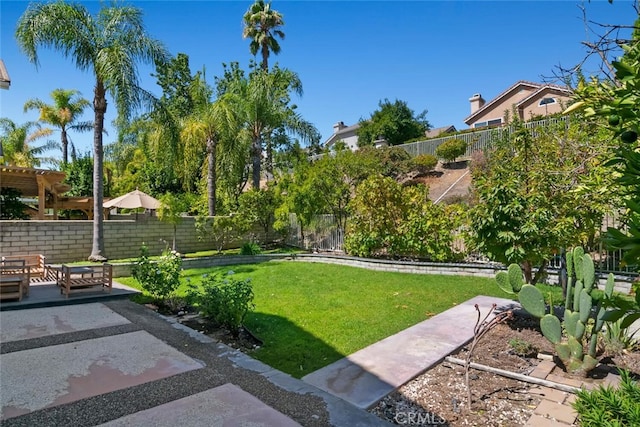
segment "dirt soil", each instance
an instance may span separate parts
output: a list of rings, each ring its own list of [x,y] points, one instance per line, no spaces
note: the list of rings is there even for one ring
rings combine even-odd
[[[435,170],[425,175],[413,179],[413,182],[426,184],[429,188],[429,198],[433,201],[440,199],[439,203],[447,203],[468,198],[471,184],[471,176],[467,162],[459,162],[444,166],[439,163]]]
[[[536,385],[478,370],[470,369],[470,386],[472,394],[471,412],[468,409],[464,367],[443,361],[388,396],[371,409],[372,413],[394,424],[407,424],[409,415],[425,425],[466,426],[521,426],[525,424],[540,401],[540,394],[535,392]],[[550,355],[554,348],[541,334],[537,320],[525,317],[517,316],[506,323],[500,324],[488,332],[476,346],[471,361],[476,363],[523,374],[530,374],[541,360],[536,357],[538,353]],[[597,384],[602,381],[602,370],[616,371],[616,366],[625,367],[640,376],[640,351],[627,354],[615,355],[600,354],[600,362],[606,364],[605,368],[593,375],[599,378],[588,380]],[[451,356],[463,360],[467,357],[469,345]],[[572,376],[565,374],[568,379]]]

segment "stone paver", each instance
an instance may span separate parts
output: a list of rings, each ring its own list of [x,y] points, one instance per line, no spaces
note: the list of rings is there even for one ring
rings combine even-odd
[[[540,403],[534,411],[535,414],[567,424],[573,424],[577,416],[574,410],[569,407],[569,406],[557,403],[544,399],[542,399]]]
[[[555,420],[549,419],[537,414],[533,414],[525,425],[525,427],[566,427],[569,425]]]
[[[29,316],[25,316],[21,310],[4,311],[0,312],[0,341],[4,343],[19,340],[30,339],[59,334],[127,324],[131,322],[99,303],[89,303],[75,306],[71,309],[67,306],[36,308],[29,310]]]
[[[552,372],[555,367],[555,362],[547,360],[542,360],[530,374],[530,376],[542,379],[544,379]]]
[[[233,384],[228,383],[221,386],[184,398],[177,400],[126,416],[101,425],[103,427],[126,427],[130,426],[149,427],[180,427],[223,426],[239,425],[257,427],[295,427],[300,425],[285,415],[266,405],[258,399]]]
[[[152,381],[200,368],[204,366],[144,331],[129,333],[3,354],[0,366],[0,376],[2,380],[2,392],[0,396],[2,419],[14,417],[41,409],[47,408]]]
[[[551,401],[556,403],[563,404],[566,400],[571,394],[563,391],[548,387],[544,387],[538,386],[530,389],[529,392],[539,395],[543,399]]]
[[[517,306],[512,300],[492,297],[478,296],[420,323],[391,336],[303,377],[304,381],[343,399],[360,408],[369,408],[386,395],[420,374],[469,341],[472,337],[477,315],[474,305],[478,304],[484,316],[495,302],[499,311]]]

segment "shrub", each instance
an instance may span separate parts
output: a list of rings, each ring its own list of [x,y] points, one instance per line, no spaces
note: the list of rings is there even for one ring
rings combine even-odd
[[[188,292],[188,300],[193,304],[197,305],[202,316],[228,329],[236,338],[239,333],[239,329],[242,325],[247,314],[255,308],[253,301],[254,295],[250,279],[239,280],[232,277],[233,272],[229,271],[226,276],[214,275],[204,275],[199,289],[192,286]]]
[[[632,380],[629,371],[620,371],[621,381],[620,385],[615,388],[608,386],[601,386],[591,391],[583,389],[577,393],[577,399],[572,405],[577,412],[579,424],[584,427],[627,426],[640,426],[640,407],[638,403],[640,399],[640,387],[637,382]]]
[[[255,255],[259,254],[263,251],[262,250],[259,244],[255,242],[245,242],[242,246],[240,250],[240,254],[243,255]]]
[[[417,168],[420,173],[425,173],[429,172],[433,170],[437,164],[438,160],[435,156],[428,154],[417,155],[413,160],[413,165]]]
[[[441,158],[447,162],[453,162],[457,158],[465,154],[467,148],[467,144],[464,140],[460,139],[451,139],[446,141],[437,147],[435,152],[437,157]]]
[[[538,352],[537,348],[527,341],[519,338],[514,338],[508,341],[509,345],[515,354],[522,357],[534,357]]]
[[[143,244],[140,250],[140,257],[137,259],[132,268],[132,275],[141,285],[143,289],[157,299],[164,300],[168,298],[173,294],[180,284],[180,278],[182,266],[182,262],[179,252],[165,250],[160,258],[156,263],[150,260],[147,246]]]

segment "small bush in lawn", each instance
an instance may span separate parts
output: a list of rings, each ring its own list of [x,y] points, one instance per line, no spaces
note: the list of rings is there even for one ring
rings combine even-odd
[[[241,255],[255,255],[259,254],[263,251],[262,250],[259,244],[255,242],[245,242],[242,246],[240,252]]]
[[[417,168],[420,173],[426,173],[432,171],[436,167],[438,160],[435,156],[428,154],[417,155],[413,160],[413,165]]]
[[[243,324],[247,314],[256,307],[253,303],[254,295],[250,279],[239,280],[232,277],[233,271],[224,276],[216,275],[204,275],[201,284],[201,288],[192,287],[188,294],[189,300],[197,306],[202,316],[213,321],[229,330],[236,337],[239,333],[239,329]]]
[[[441,158],[447,162],[452,162],[456,160],[460,156],[464,155],[467,149],[467,144],[465,140],[459,139],[451,139],[444,142],[437,147],[435,152],[438,157]]]
[[[577,399],[572,405],[577,412],[580,426],[587,427],[640,426],[640,386],[637,382],[632,380],[629,371],[620,370],[621,381],[618,387],[602,386],[590,391],[583,389],[577,393]]]
[[[160,258],[157,262],[152,262],[149,257],[148,248],[143,244],[140,250],[140,255],[132,267],[132,276],[139,282],[143,289],[155,298],[163,301],[168,298],[173,294],[180,284],[180,278],[182,267],[182,261],[179,253],[173,251],[165,250]]]

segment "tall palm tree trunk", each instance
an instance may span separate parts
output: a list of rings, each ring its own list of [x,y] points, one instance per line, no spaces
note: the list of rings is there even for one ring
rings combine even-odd
[[[103,142],[102,137],[104,126],[104,118],[107,108],[107,104],[104,85],[102,81],[98,80],[94,92],[94,109],[95,113],[94,132],[94,159],[93,182],[93,239],[92,251],[89,260],[94,261],[105,261],[106,259],[104,248],[103,201]]]
[[[261,146],[261,142],[260,138],[256,138],[252,143],[251,151],[252,163],[252,185],[254,189],[260,189],[261,165],[261,159],[262,153]]]
[[[263,44],[262,47],[262,62],[261,66],[264,71],[268,71],[268,58],[270,53],[269,51],[269,47],[267,44]]]
[[[66,130],[62,127],[61,133],[62,153],[62,160],[65,165],[68,163],[68,139]]]
[[[216,212],[216,199],[217,185],[216,162],[216,138],[209,136],[206,142],[208,162],[207,171],[207,180],[208,202],[208,210],[210,216],[215,216]]]

